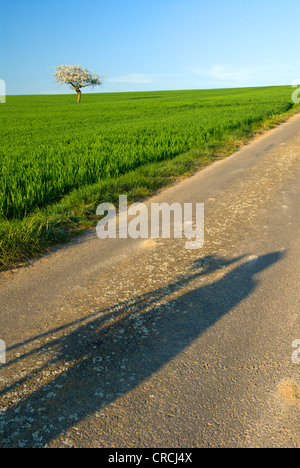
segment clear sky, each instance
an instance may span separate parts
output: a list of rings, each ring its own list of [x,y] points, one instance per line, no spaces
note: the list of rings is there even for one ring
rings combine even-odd
[[[6,80],[7,94],[44,94],[69,92],[68,87],[57,85],[53,76],[54,66],[60,64],[79,64],[106,78],[101,88],[95,88],[93,92],[104,92],[193,89],[271,85],[290,85],[300,78],[300,2],[295,0],[209,0],[18,0],[0,0],[0,79]]]

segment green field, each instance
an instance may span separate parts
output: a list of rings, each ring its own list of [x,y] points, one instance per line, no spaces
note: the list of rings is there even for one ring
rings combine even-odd
[[[7,267],[24,258],[28,258],[41,252],[51,244],[68,240],[72,234],[95,223],[95,207],[103,201],[116,201],[119,193],[127,193],[131,201],[148,196],[156,189],[170,183],[175,177],[189,174],[196,169],[233,151],[263,125],[280,122],[285,114],[292,109],[291,87],[248,88],[220,90],[151,92],[138,93],[84,94],[80,105],[76,104],[76,95],[18,96],[7,96],[7,103],[0,106],[0,267]]]

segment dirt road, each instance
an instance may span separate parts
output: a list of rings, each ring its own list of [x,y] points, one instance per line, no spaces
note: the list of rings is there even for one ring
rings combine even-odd
[[[186,239],[135,240],[131,239],[99,239],[93,230],[70,245],[59,248],[25,268],[0,274],[0,338],[6,343],[6,363],[0,367],[0,447],[300,447],[300,365],[292,361],[292,342],[300,338],[299,301],[300,269],[300,119],[299,115],[254,141],[232,156],[161,192],[147,202],[205,203],[205,240],[203,248],[191,251],[185,248]]]

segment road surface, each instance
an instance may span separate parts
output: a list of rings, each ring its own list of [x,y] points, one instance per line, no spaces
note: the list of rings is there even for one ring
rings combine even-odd
[[[6,344],[6,363],[0,367],[0,447],[140,447],[144,448],[217,447],[284,447],[295,448],[300,446],[300,365],[292,359],[293,343],[300,338],[299,301],[300,269],[300,116],[296,115],[287,122],[259,137],[233,155],[162,191],[146,202],[148,208],[152,202],[205,203],[205,241],[202,249],[190,250],[185,248],[186,239],[99,239],[94,229],[67,246],[57,248],[24,268],[0,274],[0,305],[1,321],[0,338]]]

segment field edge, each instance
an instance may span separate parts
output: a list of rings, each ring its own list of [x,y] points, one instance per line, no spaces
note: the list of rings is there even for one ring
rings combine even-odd
[[[101,202],[108,201],[117,205],[119,195],[126,194],[129,203],[143,201],[153,195],[159,190],[164,189],[179,182],[183,178],[189,177],[217,160],[224,159],[269,130],[285,122],[291,117],[300,112],[299,106],[293,106],[289,111],[266,118],[258,123],[254,123],[251,132],[238,138],[233,136],[206,149],[204,153],[201,149],[195,149],[171,159],[138,167],[136,170],[115,178],[108,179],[99,184],[84,187],[65,196],[60,202],[35,211],[29,216],[21,220],[5,220],[1,223],[0,232],[0,272],[26,266],[33,260],[43,255],[53,247],[65,243],[69,243],[74,237],[83,234],[87,230],[94,228],[99,219],[96,215],[96,208]]]

